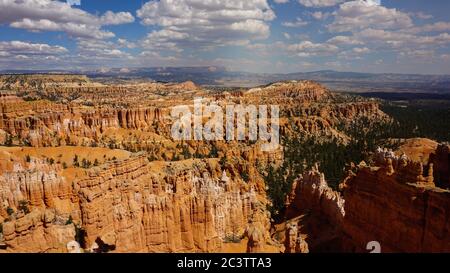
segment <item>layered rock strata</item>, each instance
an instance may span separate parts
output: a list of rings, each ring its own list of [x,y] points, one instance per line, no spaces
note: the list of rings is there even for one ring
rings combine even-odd
[[[308,235],[307,241],[311,250],[319,251],[369,252],[368,244],[374,241],[380,244],[382,252],[450,252],[450,191],[435,186],[448,179],[445,172],[448,165],[445,156],[434,156],[445,154],[447,146],[441,144],[430,156],[430,161],[425,166],[422,162],[409,159],[406,154],[398,155],[388,150],[380,149],[375,153],[373,167],[363,162],[357,166],[348,167],[348,176],[340,186],[342,194],[329,188],[326,184],[323,174],[314,169],[301,177],[294,183],[292,192],[287,200],[286,219],[295,219],[300,229],[299,233]],[[435,180],[436,172],[440,172],[439,181]],[[293,247],[289,241],[287,250],[292,251]]]
[[[424,167],[422,163],[409,160],[406,155],[398,157],[389,152],[379,151],[375,167],[360,165],[355,173],[350,175],[344,182],[342,186],[344,194],[346,215],[343,224],[343,250],[360,252],[367,251],[367,244],[371,241],[376,241],[380,243],[382,252],[450,252],[450,192],[435,186],[434,176],[436,160]]]

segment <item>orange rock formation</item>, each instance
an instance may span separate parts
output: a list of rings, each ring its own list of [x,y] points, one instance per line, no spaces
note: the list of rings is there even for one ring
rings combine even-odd
[[[94,82],[84,76],[72,75],[15,75],[0,77],[0,88],[9,90],[0,92],[0,144],[17,147],[0,151],[0,222],[4,231],[0,243],[0,251],[15,252],[65,252],[77,250],[77,241],[85,251],[150,252],[209,252],[224,251],[230,241],[246,245],[245,250],[249,252],[281,251],[282,247],[270,237],[271,224],[264,182],[258,170],[283,161],[283,149],[262,153],[260,143],[229,141],[204,142],[188,141],[178,142],[171,139],[170,130],[173,120],[170,116],[171,107],[178,105],[193,105],[192,97],[203,97],[206,103],[215,101],[220,105],[237,104],[280,105],[280,130],[283,135],[302,134],[329,137],[345,143],[349,138],[339,127],[364,116],[372,120],[388,119],[375,102],[361,99],[348,100],[311,81],[294,81],[277,83],[254,89],[219,93],[199,87],[190,82],[180,84],[146,83],[110,84]],[[342,196],[328,187],[323,176],[316,168],[297,180],[288,199],[287,216],[291,220],[285,233],[284,249],[288,252],[303,252],[341,248],[351,249],[367,239],[358,233],[359,228],[346,223],[348,211],[361,193],[353,182],[364,169],[346,180],[345,203]],[[420,182],[420,186],[434,193],[433,183],[440,186],[448,185],[448,147],[440,147],[430,155],[430,164],[422,171],[417,163],[410,162],[402,169],[400,159],[384,161],[383,172],[400,184],[405,178]],[[97,148],[113,151],[107,156],[88,154]],[[64,158],[69,145],[77,160]],[[367,176],[376,182],[380,175],[371,170]],[[366,216],[350,212],[348,219]],[[27,149],[42,149],[30,156]],[[78,161],[80,150],[88,155]],[[436,192],[435,196],[445,196],[444,192]],[[431,233],[440,236],[433,226]],[[433,175],[429,171],[432,162]],[[299,220],[298,215],[307,215]],[[436,226],[443,221],[436,220]]]
[[[315,169],[307,173],[294,183],[292,192],[287,201],[287,220],[301,215],[305,216],[298,222],[302,233],[308,234],[307,242],[314,251],[368,252],[367,244],[372,241],[380,242],[382,252],[450,252],[450,246],[450,191],[435,186],[439,184],[445,185],[448,180],[448,145],[440,144],[435,151],[431,152],[429,163],[424,166],[422,162],[409,159],[406,154],[398,155],[391,151],[380,149],[374,155],[375,161],[374,166],[369,166],[362,162],[359,166],[348,169],[348,176],[340,186],[344,195],[332,190],[327,186],[323,175]]]

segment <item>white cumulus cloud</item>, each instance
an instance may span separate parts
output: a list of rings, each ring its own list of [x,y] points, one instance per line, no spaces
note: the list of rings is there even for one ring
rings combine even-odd
[[[142,21],[144,25],[160,26],[161,30],[157,30],[149,34],[148,38],[155,38],[153,39],[146,39],[147,46],[159,47],[162,43],[167,43],[172,49],[175,47],[181,48],[188,47],[207,47],[228,44],[245,44],[245,41],[256,39],[264,39],[268,37],[270,33],[270,28],[268,23],[275,18],[275,14],[266,0],[211,0],[207,1],[201,0],[162,0],[146,2],[137,12],[137,15]],[[154,45],[150,44],[154,41]]]
[[[63,2],[50,0],[0,0],[0,24],[8,24],[12,27],[26,29],[32,31],[63,31],[74,37],[94,38],[101,39],[114,37],[114,33],[101,29],[105,25],[114,25],[134,22],[134,17],[128,12],[123,12],[115,13],[109,10],[101,16],[94,15]]]
[[[335,6],[340,3],[344,2],[346,0],[298,0],[298,2],[304,6],[309,7],[319,8],[324,7],[328,7]]]
[[[329,31],[340,32],[353,31],[366,28],[383,29],[398,29],[412,27],[413,22],[409,15],[394,8],[387,8],[377,4],[373,1],[368,1],[358,0],[356,1],[347,2],[340,5],[338,10],[334,12],[335,19],[328,27]]]

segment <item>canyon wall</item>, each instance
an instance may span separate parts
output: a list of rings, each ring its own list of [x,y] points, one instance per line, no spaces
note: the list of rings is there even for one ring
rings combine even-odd
[[[91,139],[88,143],[99,139],[102,134],[109,128],[121,129],[130,129],[148,131],[154,131],[155,124],[159,123],[161,127],[164,125],[162,110],[154,107],[139,107],[128,109],[116,109],[108,107],[88,108],[84,108],[71,105],[65,105],[42,101],[32,102],[26,102],[19,98],[11,96],[6,99],[0,99],[1,112],[0,119],[0,129],[8,134],[10,138],[15,139],[17,145],[29,145],[37,147],[48,146],[57,146],[69,144],[74,145],[82,145],[84,137]]]
[[[294,182],[293,189],[286,202],[286,220],[295,222],[300,227],[299,234],[307,234],[308,245],[313,251],[352,252],[369,252],[367,246],[369,242],[375,241],[380,243],[382,252],[450,252],[450,191],[436,186],[440,182],[435,180],[436,172],[440,172],[439,179],[448,181],[445,171],[448,167],[448,151],[448,145],[440,144],[436,150],[431,154],[429,163],[425,165],[421,162],[409,159],[406,154],[398,155],[391,151],[379,149],[374,155],[374,163],[370,166],[363,162],[357,166],[352,166],[347,169],[348,176],[340,186],[342,194],[327,187],[324,176],[316,169],[306,173]],[[445,159],[441,162],[438,158]]]
[[[313,252],[318,252],[337,251],[340,247],[341,228],[345,215],[345,201],[339,193],[330,188],[325,180],[324,174],[319,171],[317,165],[310,170],[306,172],[294,181],[291,192],[286,199],[286,205],[285,218],[289,226],[294,226],[297,231],[297,238],[306,237],[305,243],[307,243],[309,250]],[[301,249],[300,245],[303,241],[299,241],[295,247]],[[293,246],[289,249],[295,249]]]
[[[61,169],[56,166],[50,166],[43,161],[31,158],[29,162],[16,162],[0,175],[0,216],[2,220],[4,241],[7,251],[12,252],[67,252],[66,244],[75,239],[75,228],[73,224],[67,222],[67,218],[72,217],[79,220],[80,213],[78,203],[78,198],[74,195],[71,183],[59,174]]]
[[[236,170],[222,169],[216,160],[198,160],[180,161],[175,163],[149,162],[146,156],[139,154],[127,160],[112,162],[89,170],[71,183],[55,168],[50,169],[39,162],[16,164],[15,169],[0,176],[0,201],[2,205],[0,216],[8,220],[3,223],[4,241],[9,252],[64,252],[68,243],[77,239],[85,249],[122,252],[218,252],[228,237],[238,237],[249,234],[249,251],[263,251],[269,236],[270,217],[265,210],[265,196],[253,182],[244,182],[237,174]],[[23,200],[28,201],[24,209]]]
[[[171,107],[177,105],[192,105],[194,96],[204,97],[206,102],[211,102],[215,94],[198,88],[191,82],[174,85],[154,83],[117,86],[102,85],[98,83],[86,82],[82,79],[70,78],[54,82],[45,83],[45,78],[39,78],[39,84],[34,83],[34,78],[19,81],[21,89],[29,85],[41,92],[61,92],[63,97],[75,96],[79,93],[80,97],[70,101],[60,100],[59,94],[53,99],[48,95],[41,95],[31,101],[26,101],[18,96],[26,95],[12,91],[4,92],[0,98],[0,131],[7,136],[7,140],[13,144],[39,147],[46,146],[81,145],[85,146],[98,145],[115,145],[120,148],[138,150],[152,150],[154,146],[150,145],[139,147],[129,142],[147,143],[154,140],[148,135],[140,139],[128,139],[121,142],[106,135],[121,134],[118,130],[137,130],[154,134],[169,140],[172,121],[170,114]],[[342,124],[350,124],[353,120],[364,117],[374,120],[380,120],[388,118],[379,108],[377,102],[363,101],[346,102],[337,98],[321,85],[308,81],[276,83],[266,87],[249,90],[242,95],[227,95],[218,103],[222,105],[241,103],[247,105],[279,105],[281,110],[280,117],[280,132],[284,135],[298,134],[331,137],[347,142],[349,137],[337,128]],[[8,81],[16,82],[13,78]],[[52,99],[51,101],[41,99]],[[117,130],[112,132],[107,130]]]
[[[419,162],[408,160],[407,155],[396,156],[389,152],[377,151],[378,158],[372,167],[361,165],[357,168],[356,173],[351,174],[342,185],[344,195],[346,216],[343,227],[343,250],[361,252],[365,251],[367,243],[371,241],[378,241],[381,245],[381,252],[450,252],[450,192],[435,186],[434,176],[436,159],[426,167]],[[449,178],[440,177],[445,180]]]

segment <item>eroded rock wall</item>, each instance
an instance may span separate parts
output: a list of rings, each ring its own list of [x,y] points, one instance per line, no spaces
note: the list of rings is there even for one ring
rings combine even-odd
[[[42,164],[32,162],[24,167],[17,165],[13,171],[5,173],[1,176],[0,202],[2,203],[1,216],[7,220],[4,224],[4,239],[9,251],[34,252],[64,251],[64,245],[75,239],[75,223],[82,232],[86,250],[106,246],[110,251],[125,252],[218,252],[227,237],[239,237],[244,234],[249,224],[257,222],[258,241],[261,246],[251,251],[262,251],[268,237],[269,216],[265,210],[264,192],[259,191],[259,186],[252,182],[244,182],[237,172],[221,168],[216,160],[192,160],[170,163],[156,162],[150,163],[145,155],[140,154],[123,161],[117,161],[88,170],[85,174],[70,183],[55,169]],[[21,204],[25,199],[29,203],[25,212]]]
[[[328,251],[339,252],[369,252],[368,243],[374,241],[380,243],[382,252],[450,252],[450,191],[437,186],[443,183],[434,179],[438,177],[444,181],[448,178],[445,171],[448,165],[445,154],[447,146],[441,144],[431,156],[428,164],[409,159],[405,154],[397,156],[394,152],[380,149],[375,153],[373,165],[369,166],[363,162],[357,166],[348,167],[348,176],[340,186],[342,194],[329,188],[323,175],[316,168],[305,174],[294,182],[293,189],[286,202],[286,219],[289,224],[293,223],[299,227],[297,236],[290,234],[293,239],[304,233],[310,249],[314,252]],[[287,239],[288,250],[293,251],[295,245]],[[436,172],[442,174],[436,177]]]
[[[432,172],[436,172],[432,164],[424,166],[419,162],[408,160],[406,156],[397,157],[389,153],[379,153],[379,157],[374,166],[359,166],[356,171],[347,178],[342,185],[345,202],[345,210],[346,214],[343,226],[343,251],[365,252],[368,241],[378,241],[381,245],[381,252],[450,252],[450,192],[436,186]]]

